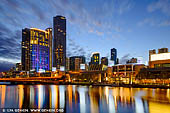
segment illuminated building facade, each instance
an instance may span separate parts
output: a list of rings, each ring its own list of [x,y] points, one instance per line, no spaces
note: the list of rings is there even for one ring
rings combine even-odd
[[[70,67],[70,62],[68,57],[66,57],[66,71],[69,71]]]
[[[128,84],[132,84],[134,81],[137,75],[143,67],[144,69],[145,67],[145,65],[143,64],[127,64],[123,65],[117,65],[113,66],[113,80],[115,80],[115,82],[123,83]]]
[[[149,61],[149,68],[159,68],[170,67],[170,52],[168,52],[168,48],[160,48],[162,49],[158,49],[158,53],[155,52],[157,51],[155,51],[151,53],[151,51],[149,51],[149,58],[150,56]]]
[[[111,60],[115,62],[114,63],[115,65],[117,62],[117,50],[114,48],[112,48],[111,51]]]
[[[53,54],[54,52],[53,59],[53,67],[57,67],[55,68],[60,69],[61,65],[62,66],[66,67],[66,18],[62,16],[57,16],[53,18],[53,22],[54,34],[54,40],[53,45],[54,43],[53,50]]]
[[[48,37],[49,41],[49,70],[52,71],[52,63],[53,65],[52,58],[53,53],[52,46],[53,41],[52,34],[52,28],[48,28],[45,30],[49,33]]]
[[[43,71],[47,71],[50,70],[50,62],[52,57],[50,57],[50,50],[52,46],[52,44],[50,42],[52,38],[51,30],[53,30],[50,28],[46,30],[48,31],[38,29],[36,28],[29,28],[31,29],[26,28],[22,30],[22,62],[22,69],[25,71],[34,71],[39,72],[43,70]]]
[[[89,64],[99,64],[100,60],[100,54],[97,52],[93,52],[95,53],[92,53],[91,59],[91,63]]]
[[[79,71],[80,70],[80,66],[81,64],[85,64],[86,63],[85,58],[84,56],[72,56],[74,57],[70,57],[70,70],[73,71]]]

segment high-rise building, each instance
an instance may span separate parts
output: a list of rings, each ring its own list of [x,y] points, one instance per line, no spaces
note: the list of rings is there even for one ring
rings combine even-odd
[[[55,68],[60,69],[61,65],[62,66],[66,67],[66,18],[62,16],[57,16],[53,18],[53,24],[54,36],[54,40],[53,45],[54,43],[53,50],[53,54],[54,52],[53,59],[53,67],[57,67]]]
[[[101,64],[104,65],[108,66],[108,58],[106,57],[102,57],[101,60]]]
[[[117,60],[117,50],[114,48],[112,48],[111,51],[111,60],[115,62],[113,63],[116,64]]]
[[[93,54],[92,52],[91,60],[90,64],[99,64],[100,60],[100,54],[98,52],[94,52]]]
[[[80,69],[80,64],[85,64],[86,63],[85,58],[84,56],[72,56],[74,57],[70,57],[69,61],[70,59],[70,70],[75,71],[81,70]]]
[[[53,65],[52,58],[53,53],[52,46],[53,41],[52,34],[52,28],[48,28],[45,30],[49,33],[48,37],[49,41],[49,70],[52,71],[52,63]]]
[[[22,30],[22,54],[21,56],[22,70],[27,71],[35,71],[37,72],[50,70],[50,64],[49,66],[50,59],[51,57],[49,56],[50,52],[50,50],[51,46],[49,40],[51,33],[50,29],[46,31],[45,30],[41,30],[36,28],[29,28],[31,29],[26,28]]]
[[[66,58],[66,71],[69,71],[70,69],[70,60],[67,56]]]

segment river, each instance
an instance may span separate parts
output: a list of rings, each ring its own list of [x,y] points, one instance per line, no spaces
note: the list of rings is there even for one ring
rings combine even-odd
[[[0,108],[6,108],[4,112],[9,112],[6,110],[15,108],[30,109],[35,108],[40,109],[38,108],[45,109],[60,109],[60,112],[73,113],[162,113],[170,113],[170,89],[163,89],[141,88],[128,88],[120,87],[98,86],[91,86],[71,85],[0,85]],[[2,109],[1,109],[0,113],[3,112]]]

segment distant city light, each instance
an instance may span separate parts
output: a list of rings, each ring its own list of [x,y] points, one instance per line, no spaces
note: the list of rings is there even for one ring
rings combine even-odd
[[[85,64],[80,64],[80,68],[81,70],[85,70]]]

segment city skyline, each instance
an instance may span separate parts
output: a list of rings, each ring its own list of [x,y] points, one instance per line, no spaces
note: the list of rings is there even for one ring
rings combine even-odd
[[[141,56],[144,57],[144,61],[148,61],[149,57],[149,49],[155,49],[165,47],[170,48],[168,42],[170,39],[168,39],[170,34],[168,31],[170,29],[169,18],[170,14],[169,12],[170,1],[168,0],[161,1],[157,0],[150,0],[152,1],[144,0],[143,2],[137,1],[128,0],[122,1],[117,1],[117,0],[105,2],[103,0],[97,1],[74,1],[76,0],[69,1],[65,0],[59,1],[41,1],[35,1],[37,2],[30,1],[24,0],[26,1],[8,1],[2,0],[0,5],[0,9],[2,13],[0,14],[1,20],[0,34],[1,42],[0,51],[1,55],[0,58],[1,64],[5,62],[10,62],[14,63],[20,62],[20,52],[21,35],[21,29],[28,27],[33,27],[41,29],[52,27],[52,18],[57,15],[61,15],[66,16],[68,21],[67,28],[67,44],[68,56],[84,55],[88,58],[90,58],[91,53],[96,51],[100,52],[101,57],[109,56],[110,57],[109,53],[111,48],[116,48],[118,57],[122,61],[132,57],[137,57]],[[40,7],[42,6],[49,10],[44,10]],[[38,2],[41,4],[37,7]],[[29,17],[36,17],[33,19]],[[11,45],[15,45],[12,48]],[[60,6],[65,6],[64,8]],[[25,7],[22,5],[25,4]]]

